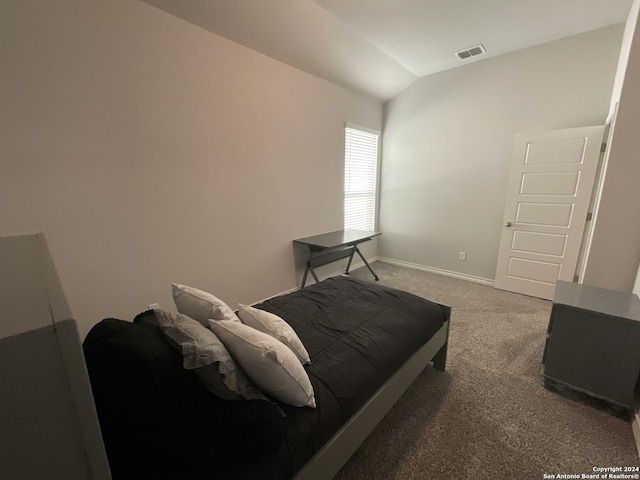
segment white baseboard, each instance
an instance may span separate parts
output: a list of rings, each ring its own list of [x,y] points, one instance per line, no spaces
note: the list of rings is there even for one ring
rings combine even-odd
[[[367,259],[370,264],[376,261],[429,272],[482,284],[490,286],[494,286],[494,280],[484,278],[436,268],[384,257],[375,256]],[[276,294],[256,302],[253,305],[263,302],[272,298],[290,293],[299,289],[297,285],[296,287],[287,290]],[[321,281],[344,273],[344,268],[318,277]],[[351,272],[365,266],[364,262],[354,262],[350,268]],[[313,281],[312,277],[307,279]]]
[[[482,284],[490,286],[494,286],[494,280],[456,272],[430,267],[409,262],[382,257],[376,257],[381,262],[400,266],[433,273]]]
[[[271,296],[258,301],[251,305],[255,305],[263,302],[275,297],[288,294],[294,292],[300,288],[297,286],[282,292],[275,294]],[[319,276],[319,280],[322,281],[328,278],[340,275],[344,273],[344,269],[340,269],[342,270],[335,271],[331,273]],[[350,268],[350,272],[356,270],[365,266],[364,262],[353,262]],[[377,255],[376,257],[367,258],[367,262],[372,263],[378,260]],[[307,280],[313,282],[313,277],[309,276]],[[306,283],[310,285],[314,283]]]

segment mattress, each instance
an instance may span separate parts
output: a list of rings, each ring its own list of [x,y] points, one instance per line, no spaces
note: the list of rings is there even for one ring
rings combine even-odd
[[[280,405],[286,414],[286,427],[279,449],[257,468],[268,478],[291,478],[402,365],[442,327],[448,316],[448,308],[406,292],[347,277],[334,277],[284,296],[276,297],[255,306],[280,316],[292,326],[304,344],[311,357],[311,365],[306,367],[315,393],[317,408],[298,408],[286,405]]]

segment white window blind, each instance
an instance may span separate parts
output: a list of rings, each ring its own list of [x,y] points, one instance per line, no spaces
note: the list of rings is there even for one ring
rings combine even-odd
[[[344,229],[374,230],[375,225],[377,186],[378,148],[379,134],[347,126],[345,130],[345,183],[344,206]]]

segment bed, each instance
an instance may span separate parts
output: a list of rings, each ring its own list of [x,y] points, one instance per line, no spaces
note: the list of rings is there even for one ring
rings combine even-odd
[[[219,399],[202,388],[190,372],[181,368],[181,358],[156,332],[144,326],[142,319],[154,312],[145,312],[131,322],[107,318],[93,327],[83,346],[113,479],[257,479],[331,479],[423,369],[431,363],[438,370],[445,369],[450,313],[450,308],[395,289],[346,277],[335,277],[289,294],[274,298],[255,306],[279,316],[292,326],[309,352],[311,363],[306,369],[315,393],[317,408],[296,407],[273,401],[232,401]]]

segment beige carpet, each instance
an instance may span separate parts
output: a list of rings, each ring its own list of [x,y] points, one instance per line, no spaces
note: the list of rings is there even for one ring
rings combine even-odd
[[[548,391],[542,386],[541,361],[551,302],[502,291],[484,285],[377,262],[373,265],[382,283],[453,307],[446,373],[426,369],[343,468],[336,478],[340,480],[401,479],[459,480],[464,479],[542,479],[544,474],[593,474],[593,467],[640,465],[630,423],[614,415],[600,404],[575,395],[569,397]],[[356,278],[371,279],[369,272],[362,268],[351,273]]]

